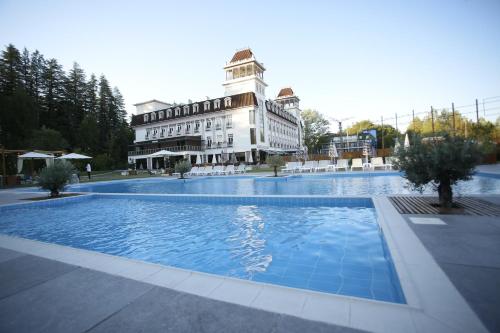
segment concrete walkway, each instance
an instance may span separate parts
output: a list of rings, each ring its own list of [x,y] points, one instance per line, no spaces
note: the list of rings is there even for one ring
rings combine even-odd
[[[486,326],[492,332],[500,332],[500,222],[499,218],[456,215],[404,215],[407,222],[455,286]],[[415,224],[410,221],[411,217],[424,217],[437,218],[443,221],[446,225]],[[486,198],[492,202],[499,202],[500,196]]]
[[[47,259],[0,248],[0,332],[65,332],[239,332],[361,332],[357,330],[297,318],[213,300],[156,286]]]

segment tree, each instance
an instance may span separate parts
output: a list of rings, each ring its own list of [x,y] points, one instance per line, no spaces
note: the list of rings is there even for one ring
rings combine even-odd
[[[362,132],[363,130],[367,130],[375,128],[375,124],[369,120],[362,120],[353,124],[344,131],[349,134],[356,134]]]
[[[60,191],[63,191],[66,185],[70,180],[72,175],[77,172],[71,163],[65,160],[57,160],[53,164],[48,166],[41,171],[38,182],[39,185],[42,189],[49,190],[51,197],[58,197]]]
[[[393,147],[397,138],[398,140],[401,136],[401,133],[392,126],[390,125],[376,125],[375,128],[377,132],[377,148],[383,148],[381,147],[388,148]],[[382,145],[382,141],[383,139],[383,143]]]
[[[183,159],[175,164],[175,172],[179,173],[180,175],[180,179],[184,179],[184,174],[190,171],[191,169],[191,165],[190,161],[186,160]]]
[[[479,161],[481,154],[480,147],[474,141],[466,139],[462,137],[447,135],[438,139],[432,139],[424,142],[420,137],[416,137],[410,147],[399,149],[395,154],[397,160],[393,163],[404,172],[404,176],[410,183],[414,189],[422,191],[425,186],[430,183],[437,189],[439,197],[439,203],[441,208],[448,209],[452,207],[453,195],[451,186],[455,184],[460,180],[470,180],[475,167]]]
[[[280,155],[271,155],[267,157],[266,162],[270,167],[273,167],[274,173],[274,177],[278,177],[278,173],[277,168],[285,164],[282,156]]]
[[[61,134],[61,133],[55,130],[43,127],[39,130],[33,131],[31,140],[30,145],[32,149],[47,150],[57,150],[68,149],[69,145],[65,138]]]
[[[328,140],[328,136],[329,122],[324,118],[322,114],[315,110],[308,109],[301,112],[304,123],[304,143],[307,147],[310,152],[316,151],[320,149],[322,144]]]
[[[0,60],[0,92],[4,95],[13,95],[15,91],[20,87],[20,81],[21,63],[19,50],[11,44],[9,44],[6,49],[6,50],[2,52],[2,56]]]

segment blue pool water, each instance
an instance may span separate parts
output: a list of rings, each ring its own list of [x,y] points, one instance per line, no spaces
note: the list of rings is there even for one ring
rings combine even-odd
[[[86,192],[109,193],[152,193],[175,194],[216,194],[239,195],[304,195],[361,196],[415,193],[408,188],[407,181],[398,174],[393,173],[388,175],[366,176],[368,175],[347,176],[329,175],[297,176],[275,179],[268,177],[203,177],[184,180],[155,178],[76,185],[69,187],[68,190]],[[500,194],[500,179],[481,177],[474,177],[472,181],[458,183],[454,188],[454,195],[477,194]],[[424,193],[434,193],[430,187]]]
[[[181,197],[141,196],[130,195],[94,195],[57,201],[0,207],[0,233],[85,249],[193,270],[287,286],[399,303],[405,300],[370,199],[294,198]]]

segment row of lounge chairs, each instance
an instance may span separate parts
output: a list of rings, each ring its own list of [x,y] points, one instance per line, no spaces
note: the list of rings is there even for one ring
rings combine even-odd
[[[196,166],[192,167],[191,171],[186,174],[189,176],[198,176],[219,175],[242,174],[246,173],[246,167],[244,164],[240,164],[237,168],[233,165],[222,166],[222,165],[200,167]]]
[[[288,162],[285,167],[282,168],[282,172],[286,173],[309,172],[332,171],[337,171],[342,170],[346,171],[350,170],[353,171],[357,169],[363,170],[367,169],[372,170],[378,169],[391,170],[393,166],[392,163],[392,157],[386,157],[385,164],[383,157],[376,157],[371,159],[371,163],[363,163],[363,159],[359,158],[352,159],[352,163],[349,167],[349,159],[339,159],[336,164],[331,164],[329,160],[307,161],[302,164],[302,162]]]

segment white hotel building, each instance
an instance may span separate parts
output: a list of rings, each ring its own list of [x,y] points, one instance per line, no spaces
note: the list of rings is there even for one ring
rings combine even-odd
[[[266,99],[265,93],[267,85],[264,80],[264,66],[256,60],[250,48],[235,53],[230,62],[224,67],[226,78],[223,84],[226,93],[222,97],[186,104],[176,105],[155,100],[136,104],[136,114],[132,116],[132,126],[135,131],[135,140],[129,151],[129,163],[149,169],[163,166],[163,157],[153,161],[148,155],[163,149],[188,157],[194,164],[198,154],[203,163],[212,163],[213,154],[217,156],[218,161],[227,162],[233,153],[239,162],[254,163],[265,160],[266,154],[279,152],[284,153],[294,153],[303,149],[303,128],[299,106],[299,99],[290,88],[281,89],[276,100]]]

